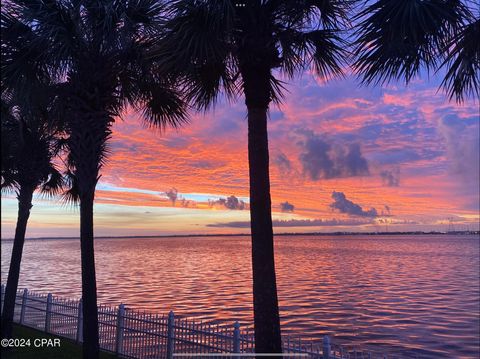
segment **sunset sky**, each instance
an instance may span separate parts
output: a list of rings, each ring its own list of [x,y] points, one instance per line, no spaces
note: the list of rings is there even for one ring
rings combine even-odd
[[[353,77],[333,81],[327,84],[309,74],[305,74],[287,87],[289,91],[281,107],[271,107],[269,122],[272,206],[275,232],[411,230],[447,230],[450,222],[457,230],[478,229],[479,217],[479,121],[478,102],[470,100],[461,105],[448,101],[444,93],[438,90],[438,79],[418,80],[406,87],[402,83],[382,87],[361,87]],[[128,112],[114,126],[110,157],[97,188],[95,211],[95,229],[98,236],[204,233],[245,233],[249,232],[247,140],[246,110],[242,98],[235,103],[220,102],[215,109],[204,113],[192,113],[191,123],[177,131],[169,129],[163,134],[145,127],[139,114]],[[79,210],[56,199],[51,200],[37,197],[34,202],[26,237],[65,236],[79,236]],[[16,218],[17,204],[13,194],[2,194],[2,238],[13,238]],[[173,187],[179,192],[174,204],[167,194]]]

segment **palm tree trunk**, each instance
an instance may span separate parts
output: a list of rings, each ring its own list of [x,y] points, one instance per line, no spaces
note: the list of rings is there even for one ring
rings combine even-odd
[[[94,189],[91,192],[81,196],[80,203],[80,237],[81,253],[82,285],[83,317],[84,322],[83,327],[83,359],[95,359],[99,357],[98,311],[97,303],[96,275],[95,270],[94,247],[93,217]]]
[[[256,353],[281,353],[282,349],[276,281],[274,258],[274,249],[271,208],[269,169],[268,135],[267,130],[267,115],[269,99],[268,82],[268,73],[263,76],[257,71],[252,71],[250,76],[243,74],[248,115],[248,144],[250,191],[250,205],[252,248],[253,288],[254,306],[255,348]]]
[[[1,323],[2,338],[11,338],[12,334],[12,327],[16,296],[18,286],[21,262],[27,224],[32,206],[32,200],[34,189],[32,186],[21,186],[18,196],[18,215],[15,234],[9,270],[5,293]]]
[[[109,112],[103,109],[108,107],[109,96],[106,100],[100,94],[105,81],[97,79],[104,79],[100,73],[96,72],[97,67],[89,62],[82,64],[82,71],[71,80],[72,92],[69,103],[72,111],[72,117],[69,123],[70,129],[69,143],[70,157],[70,163],[74,165],[73,173],[77,181],[76,183],[80,202],[80,235],[83,314],[83,341],[82,350],[84,359],[99,359],[99,335],[96,276],[94,249],[94,217],[93,210],[96,184],[99,178],[99,173],[105,154],[107,141],[110,137],[111,133],[110,127],[113,122]]]
[[[80,236],[83,310],[83,359],[99,359],[99,335],[96,278],[94,247],[94,225],[93,210],[95,191],[100,166],[99,164],[104,143],[110,132],[105,125],[107,116],[92,116],[86,108],[83,112],[79,111],[81,121],[75,122],[69,138],[70,154],[76,166],[74,174],[77,178],[80,201]]]

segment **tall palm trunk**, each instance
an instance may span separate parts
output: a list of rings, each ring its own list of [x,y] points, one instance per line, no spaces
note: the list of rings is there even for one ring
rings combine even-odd
[[[99,343],[98,320],[96,277],[94,253],[93,211],[94,193],[94,187],[93,190],[81,196],[80,203],[80,234],[81,256],[82,280],[82,286],[83,316],[84,320],[83,331],[83,359],[94,359],[99,357]]]
[[[243,73],[245,96],[248,113],[248,147],[250,190],[250,205],[252,248],[253,287],[254,307],[255,347],[256,353],[281,353],[282,351],[274,256],[274,249],[271,208],[269,169],[268,135],[267,130],[267,113],[270,100],[269,83],[269,70],[252,69]]]
[[[34,190],[34,186],[21,186],[18,195],[18,215],[15,234],[9,270],[5,293],[1,323],[2,334],[2,338],[11,338],[12,334],[12,327],[16,296],[18,286],[21,262],[27,224],[32,206],[32,199]]]
[[[99,341],[97,295],[94,249],[94,227],[93,210],[95,190],[100,166],[100,160],[105,142],[110,133],[108,129],[108,116],[95,116],[84,110],[79,117],[79,121],[75,123],[70,136],[70,153],[76,166],[74,173],[77,179],[80,199],[80,237],[82,281],[83,321],[83,359],[99,359]]]

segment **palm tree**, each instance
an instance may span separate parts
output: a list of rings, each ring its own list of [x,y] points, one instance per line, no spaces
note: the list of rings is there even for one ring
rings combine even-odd
[[[342,72],[342,62],[345,57],[344,44],[339,32],[345,24],[350,1],[272,0],[242,1],[220,0],[212,1],[180,0],[172,2],[164,36],[159,41],[159,48],[150,55],[158,57],[163,69],[181,76],[183,88],[190,100],[199,108],[205,110],[214,104],[220,93],[232,100],[239,94],[244,94],[248,121],[248,157],[249,163],[253,282],[255,341],[256,352],[277,353],[282,352],[274,256],[274,248],[271,209],[267,123],[268,111],[272,102],[281,103],[284,85],[278,76],[283,74],[288,80],[311,66],[320,77],[327,79]]]
[[[1,127],[2,153],[1,184],[2,191],[8,190],[16,192],[18,203],[18,214],[11,258],[5,294],[5,298],[1,322],[2,338],[10,338],[12,334],[12,326],[25,234],[32,204],[33,193],[37,190],[52,195],[58,193],[63,185],[62,175],[53,163],[58,151],[59,133],[47,123],[45,116],[47,112],[48,103],[39,103],[39,107],[26,109],[22,104],[16,101],[18,97],[3,93],[2,98]],[[50,100],[44,93],[38,94],[37,99]]]
[[[355,68],[364,83],[368,84],[372,83],[376,84],[402,79],[408,84],[422,69],[436,71],[446,67],[446,73],[442,83],[450,98],[454,97],[460,102],[467,96],[480,96],[480,19],[474,17],[466,2],[456,1],[430,0],[426,1],[420,0],[397,1],[393,0],[378,0],[363,9],[356,17],[358,21],[356,32],[356,59]]]
[[[58,94],[57,118],[65,120],[64,127],[68,135],[67,144],[69,151],[67,162],[73,186],[70,194],[76,196],[80,203],[80,229],[83,313],[83,358],[98,359],[99,343],[96,280],[94,253],[93,205],[96,185],[108,154],[108,143],[112,133],[111,126],[128,106],[140,111],[149,125],[164,128],[168,126],[178,126],[186,120],[186,112],[184,103],[172,85],[172,78],[154,70],[156,64],[146,60],[145,54],[152,46],[156,37],[163,10],[162,2],[154,0],[48,0],[32,0],[28,1],[12,0],[2,5],[2,36],[5,32],[2,48],[2,81],[8,87],[29,89],[24,75],[25,69],[31,69],[41,77],[46,76],[56,83]],[[18,42],[29,44],[18,51]]]

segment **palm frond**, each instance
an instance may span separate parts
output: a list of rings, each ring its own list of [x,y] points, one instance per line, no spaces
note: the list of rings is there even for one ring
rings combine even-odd
[[[174,1],[170,9],[170,18],[167,22],[165,32],[154,50],[149,53],[156,61],[160,70],[165,73],[170,73],[183,78],[182,85],[187,97],[199,107],[205,109],[214,104],[221,89],[230,98],[237,93],[238,85],[234,79],[236,68],[234,59],[231,55],[230,37],[233,24],[233,4],[229,1],[197,2],[193,1]]]
[[[16,192],[16,191],[19,187],[19,185],[15,180],[13,176],[9,176],[2,173],[0,186],[1,192],[10,194]]]
[[[334,30],[315,30],[305,34],[309,46],[313,49],[311,56],[314,68],[319,76],[324,79],[328,79],[334,76],[338,76],[343,74],[342,65],[345,64],[349,54],[347,51],[347,42]],[[310,47],[308,47],[306,51],[311,52]]]
[[[355,1],[348,0],[344,1],[340,0],[307,0],[308,4],[317,8],[320,12],[321,23],[325,29],[336,29],[341,28],[347,24],[349,19],[351,15],[350,12]]]
[[[284,73],[286,73],[289,78],[293,78],[297,74],[304,70],[308,65],[307,54],[311,48],[304,33],[295,29],[285,28],[278,32],[278,41],[280,46],[281,66]]]
[[[48,197],[52,197],[58,195],[62,191],[65,186],[65,180],[62,174],[58,169],[51,165],[50,172],[49,177],[48,175],[48,180],[43,183],[40,188],[41,193],[45,194]]]
[[[276,76],[271,75],[270,78],[270,97],[273,102],[278,105],[281,103],[284,98],[285,90],[286,92],[286,87],[284,82],[276,78],[274,77]]]
[[[186,94],[186,98],[189,102],[194,103],[196,107],[205,111],[211,106],[215,105],[220,94],[224,92],[227,98],[231,100],[235,99],[238,95],[239,91],[239,83],[236,81],[238,72],[235,67],[231,67],[228,58],[222,63],[207,62],[206,64],[193,65],[184,71],[180,84],[184,93]]]
[[[75,206],[80,203],[80,192],[77,178],[73,172],[68,169],[64,178],[66,185],[67,190],[64,191],[62,197],[62,202],[66,205]]]
[[[17,151],[17,144],[15,140],[18,136],[17,132],[18,130],[18,123],[13,113],[14,111],[14,107],[9,94],[3,92],[1,100],[1,178],[1,190],[7,192],[18,188],[18,180],[16,164],[16,158],[15,154]]]
[[[301,23],[306,27],[305,25],[317,23],[316,25],[324,29],[338,29],[343,27],[347,24],[350,17],[352,8],[355,1],[349,0],[291,0],[287,1],[275,1],[269,2],[274,14],[280,19],[289,19],[291,23]]]
[[[48,70],[48,76],[56,81],[62,81],[65,77],[72,60],[72,53],[85,52],[87,48],[84,37],[79,30],[82,24],[76,23],[73,19],[80,18],[79,13],[82,7],[74,6],[74,1],[48,1],[36,0],[20,1],[16,0],[17,8],[18,20],[30,28],[32,36],[29,37],[29,41],[28,48],[36,50],[31,57],[34,62]]]
[[[183,100],[179,92],[167,86],[159,84],[152,84],[150,87],[150,92],[141,107],[143,114],[144,121],[149,125],[158,128],[163,131],[168,127],[177,128],[184,124],[188,121],[186,104]]]
[[[38,92],[35,84],[48,82],[49,74],[49,69],[39,60],[48,46],[48,43],[39,41],[30,27],[25,24],[19,19],[14,11],[10,12],[2,6],[1,13],[2,49],[1,78],[3,89],[12,92],[22,93],[24,97],[24,101],[28,101],[35,97],[33,93]]]
[[[167,11],[166,6],[162,1],[154,0],[130,0],[125,5],[124,14],[125,12],[125,28],[142,26],[144,31],[149,35],[158,35],[158,28],[163,22]]]
[[[394,80],[403,79],[407,84],[423,67],[428,71],[438,66],[438,49],[442,47],[451,34],[456,33],[465,19],[471,16],[467,7],[459,1],[431,0],[426,1],[418,0],[399,1],[395,0],[377,0],[359,13],[355,19],[359,21],[356,31],[355,50],[357,57],[354,66],[363,83],[384,83]]]
[[[31,101],[25,101],[23,94],[19,94],[15,91],[3,91],[2,96],[2,114],[1,118],[2,130],[2,189],[11,189],[21,193],[21,188],[31,188],[36,189],[40,186],[51,195],[58,193],[61,183],[61,175],[55,167],[53,162],[58,152],[55,150],[57,137],[57,131],[48,121],[50,103],[53,97],[47,85],[41,84],[35,84],[36,88],[44,87],[44,92],[37,94],[36,98]]]
[[[451,100],[454,96],[457,102],[463,102],[465,96],[480,97],[480,19],[477,20],[464,26],[458,34],[453,37],[447,45],[446,58],[441,67],[447,67],[447,72],[441,84],[447,92]]]

